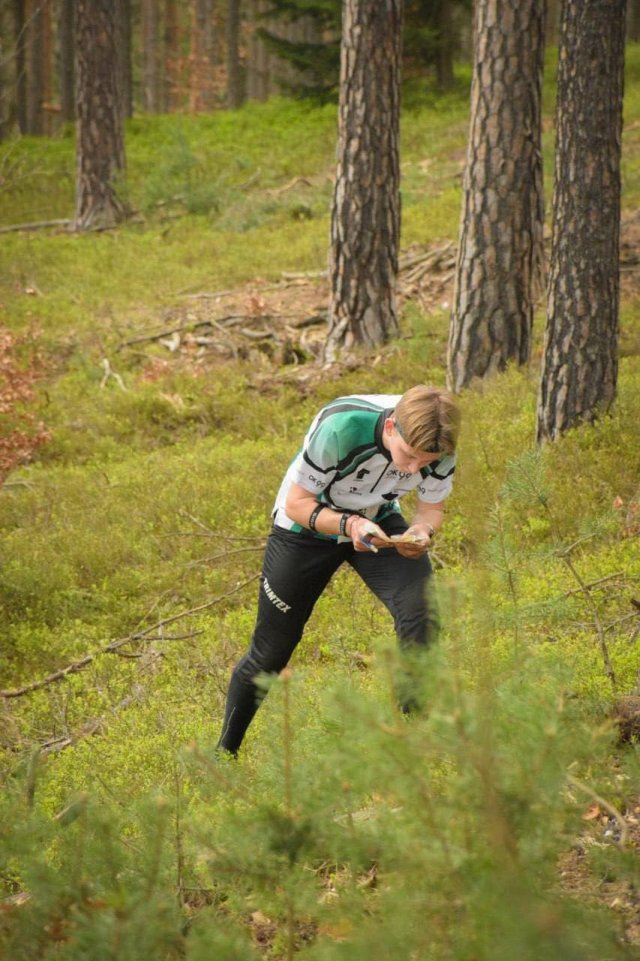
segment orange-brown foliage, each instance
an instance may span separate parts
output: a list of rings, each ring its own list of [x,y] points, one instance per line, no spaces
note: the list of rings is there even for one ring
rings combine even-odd
[[[16,337],[5,328],[0,327],[0,485],[5,481],[11,470],[28,460],[34,450],[51,436],[43,422],[39,422],[27,408],[34,398],[34,384],[42,373],[42,359],[34,350],[28,366],[21,365],[17,356],[17,349],[28,339]]]

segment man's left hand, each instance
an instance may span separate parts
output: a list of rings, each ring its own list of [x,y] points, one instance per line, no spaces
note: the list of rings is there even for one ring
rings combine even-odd
[[[415,559],[421,556],[428,550],[431,545],[431,537],[429,528],[422,525],[414,525],[406,531],[405,536],[410,536],[412,540],[403,540],[395,544],[396,549],[402,556]]]

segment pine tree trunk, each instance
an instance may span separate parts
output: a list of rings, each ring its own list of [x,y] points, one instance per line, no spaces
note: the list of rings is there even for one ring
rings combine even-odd
[[[543,367],[538,408],[538,440],[557,438],[562,432],[609,409],[616,396],[619,287],[620,178],[625,22],[625,0],[564,0],[561,26],[556,115],[556,148],[553,234]]]
[[[213,69],[215,65],[215,48],[213,6],[212,0],[197,0],[198,54],[199,108],[206,111],[211,110],[213,105]]]
[[[176,109],[180,101],[180,72],[179,68],[180,58],[180,24],[178,12],[177,0],[165,0],[164,31],[164,107],[166,111],[171,112]]]
[[[158,46],[159,32],[157,0],[142,0],[141,7],[143,71],[142,94],[142,102],[143,110],[150,113],[158,113],[159,74],[158,65]]]
[[[560,15],[559,0],[547,0],[546,46],[557,46],[559,34],[559,17]]]
[[[192,0],[190,7],[190,75],[189,109],[191,113],[197,113],[203,110],[209,110],[212,102],[212,60],[213,53],[212,10],[210,0]]]
[[[26,0],[14,0],[13,6],[14,16],[16,75],[16,112],[19,131],[23,134],[27,133],[27,94],[26,71]]]
[[[117,85],[121,117],[128,118],[133,115],[133,79],[132,56],[132,23],[131,0],[114,0],[116,45],[117,57]]]
[[[28,65],[27,74],[27,133],[33,135],[41,135],[44,131],[43,117],[44,83],[44,23],[43,4],[47,0],[31,0],[27,5],[27,36],[28,54],[27,61]]]
[[[75,0],[61,0],[60,9],[59,35],[60,59],[60,96],[61,118],[64,123],[71,123],[75,118],[74,59],[75,5]]]
[[[448,346],[448,379],[451,390],[459,391],[474,380],[504,369],[510,361],[525,365],[529,360],[534,301],[541,285],[543,256],[543,206],[541,132],[541,96],[545,31],[544,0],[478,0],[474,28],[474,65],[471,99],[471,113],[454,302]]]
[[[628,0],[627,23],[627,38],[629,41],[636,42],[640,41],[640,0]]]
[[[397,276],[400,220],[399,167],[399,112],[403,0],[379,0],[374,4],[361,0],[346,0],[343,19],[337,173],[332,212],[330,277],[331,283],[330,324],[325,349],[325,357],[331,361],[340,351],[358,345],[375,346],[383,344],[398,332],[395,291]]]
[[[5,58],[5,54],[2,34],[0,34],[0,143],[5,140],[6,132],[6,101]]]
[[[41,0],[42,9],[42,132],[47,136],[51,135],[53,128],[53,118],[55,110],[53,102],[53,41],[51,15],[51,6],[52,0]]]
[[[121,108],[116,80],[117,64],[114,0],[78,0],[76,26],[77,120],[76,229],[84,229],[96,226],[109,226],[123,219],[128,212],[116,192],[117,180],[124,175],[125,159]]]
[[[440,91],[448,91],[453,88],[455,80],[454,76],[453,61],[454,30],[452,12],[452,0],[439,0],[437,12],[437,43],[436,70],[437,86]]]
[[[239,45],[241,14],[241,0],[228,0],[227,13],[227,106],[231,109],[235,109],[241,106],[243,99],[242,79],[240,65]]]
[[[247,98],[266,102],[270,93],[270,57],[265,43],[257,33],[258,28],[266,25],[264,16],[267,6],[264,0],[250,0],[249,7],[249,20],[252,28],[249,45],[247,68]]]

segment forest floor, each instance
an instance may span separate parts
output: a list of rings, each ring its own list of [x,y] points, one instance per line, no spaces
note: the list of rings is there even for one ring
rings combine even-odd
[[[540,961],[629,959],[640,944],[640,892],[633,873],[640,853],[640,802],[637,742],[619,743],[612,720],[618,692],[631,693],[637,682],[640,491],[638,487],[640,315],[640,125],[628,127],[622,229],[619,400],[611,414],[540,449],[533,439],[545,304],[536,305],[532,365],[485,382],[463,393],[463,454],[434,561],[446,606],[442,647],[429,678],[430,715],[399,728],[386,656],[395,648],[386,613],[342,571],[318,605],[292,670],[293,802],[283,794],[286,751],[284,689],[278,682],[224,791],[201,759],[211,747],[212,719],[222,716],[228,672],[243,651],[253,623],[255,586],[274,490],[312,412],[337,394],[386,392],[425,380],[444,381],[466,127],[467,94],[411,113],[405,125],[403,238],[398,296],[401,335],[382,348],[329,364],[323,358],[330,293],[326,262],[334,116],[289,104],[268,104],[228,118],[138,118],[129,131],[131,191],[143,221],[83,237],[61,230],[8,232],[1,240],[0,296],[19,374],[34,359],[30,416],[45,424],[46,438],[11,476],[0,500],[0,606],[9,641],[2,637],[2,688],[32,690],[3,703],[0,819],[16,826],[10,873],[0,873],[0,945],[13,944],[26,956],[35,937],[50,945],[53,918],[68,926],[68,946],[53,945],[51,956],[83,957],[79,921],[103,944],[110,918],[116,937],[150,938],[181,901],[173,940],[189,959],[215,955],[281,961],[291,911],[282,891],[300,887],[296,921],[300,950],[327,958],[406,957]],[[16,223],[70,215],[73,178],[70,139],[14,147],[31,179],[5,216]],[[344,838],[336,810],[353,820],[373,802],[383,813]],[[640,115],[640,48],[627,94],[631,119]],[[250,954],[220,940],[220,922],[252,941]],[[503,830],[516,852],[517,878],[498,850]],[[611,686],[597,631],[608,644],[619,684]],[[85,899],[85,852],[97,887]],[[84,666],[51,683],[38,683],[76,663]],[[166,956],[141,943],[139,958]],[[349,736],[344,736],[344,696],[349,697]],[[120,843],[105,851],[106,830]]]

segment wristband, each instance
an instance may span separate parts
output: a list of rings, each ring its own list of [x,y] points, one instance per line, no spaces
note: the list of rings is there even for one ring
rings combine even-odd
[[[324,509],[326,505],[322,504],[318,504],[314,509],[311,514],[308,521],[308,526],[311,531],[317,532],[316,521],[319,514]]]
[[[350,517],[356,516],[351,513],[343,513],[340,518],[339,531],[340,536],[348,536],[346,532],[347,524]]]

